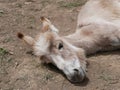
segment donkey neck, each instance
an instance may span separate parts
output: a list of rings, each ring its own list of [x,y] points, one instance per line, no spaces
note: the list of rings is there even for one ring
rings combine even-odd
[[[87,38],[82,37],[80,34],[75,32],[76,33],[74,33],[70,35],[62,37],[71,44],[79,48],[82,48],[85,52],[87,55],[92,54],[93,54],[99,50],[101,48],[99,47],[95,44],[96,43],[91,40],[89,40],[91,39],[87,37]]]
[[[81,48],[85,51],[87,55],[96,53],[98,51],[102,48],[96,44],[96,43],[91,37],[85,36],[82,35],[81,30],[76,30],[76,32],[67,36],[62,37],[71,44],[79,48]],[[91,32],[87,32],[87,34],[89,33]]]

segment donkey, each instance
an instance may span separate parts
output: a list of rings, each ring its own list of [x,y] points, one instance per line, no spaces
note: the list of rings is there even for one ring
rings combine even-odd
[[[43,26],[40,32],[36,37],[35,39],[29,36],[25,35],[21,33],[18,33],[18,37],[23,40],[32,47],[35,55],[40,57],[41,60],[46,63],[52,63],[66,75],[67,79],[74,83],[78,82],[82,82],[86,76],[87,64],[87,60],[86,55],[94,54],[95,53],[99,51],[106,51],[118,49],[120,48],[120,1],[118,0],[89,0],[82,8],[79,13],[78,18],[76,30],[73,34],[66,36],[59,36],[58,32],[59,30],[52,24],[50,20],[44,17],[40,17],[43,24]]]

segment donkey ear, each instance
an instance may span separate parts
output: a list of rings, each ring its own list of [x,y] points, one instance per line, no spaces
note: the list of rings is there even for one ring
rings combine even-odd
[[[28,44],[32,46],[34,45],[35,41],[32,37],[23,35],[22,33],[19,33],[17,34],[18,38],[19,38],[23,40]]]
[[[50,20],[44,17],[41,17],[41,20],[43,24],[43,27],[42,32],[45,32],[49,30],[49,29],[53,32],[57,32],[58,34],[59,30],[50,22]]]

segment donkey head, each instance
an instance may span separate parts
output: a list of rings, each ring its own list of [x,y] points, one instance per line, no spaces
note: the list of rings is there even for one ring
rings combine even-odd
[[[35,55],[36,55],[40,57],[42,61],[47,62],[45,63],[50,63],[54,64],[58,68],[63,71],[64,74],[66,75],[67,79],[71,81],[72,82],[82,82],[86,75],[86,60],[84,52],[84,50],[80,48],[78,48],[71,44],[63,38],[58,35],[58,29],[54,27],[51,23],[47,18],[42,17],[41,20],[43,23],[43,27],[41,31],[38,36],[34,39],[32,37],[21,34],[23,33],[18,33],[18,37],[21,39],[22,39],[28,44],[32,46]]]

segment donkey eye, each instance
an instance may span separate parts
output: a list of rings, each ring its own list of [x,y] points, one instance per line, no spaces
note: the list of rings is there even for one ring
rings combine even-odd
[[[61,43],[59,43],[58,48],[60,51],[63,47],[63,44]]]

